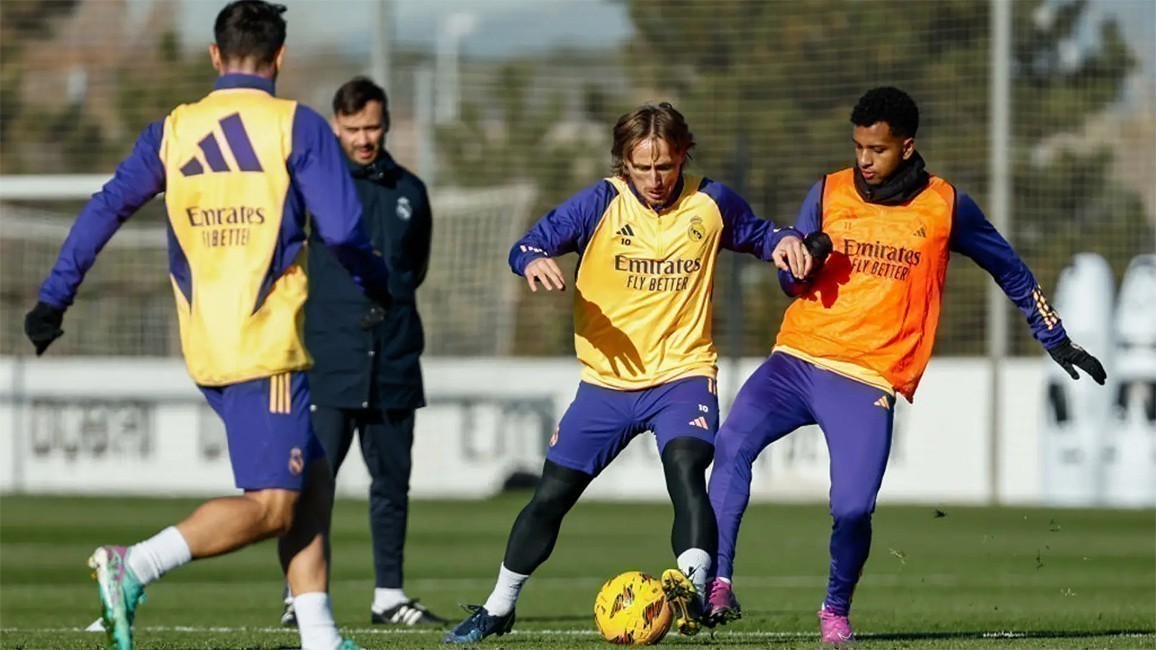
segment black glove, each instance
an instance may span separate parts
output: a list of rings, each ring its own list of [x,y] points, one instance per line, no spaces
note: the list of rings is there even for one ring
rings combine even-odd
[[[827,258],[833,250],[833,245],[829,236],[825,233],[821,231],[816,231],[809,234],[805,237],[803,242],[808,251],[811,255],[813,260],[813,267],[810,275],[813,277],[822,267]]]
[[[65,312],[41,301],[26,315],[24,327],[27,337],[34,344],[37,356],[42,355],[52,342],[65,333],[60,329]]]
[[[1058,344],[1046,350],[1054,361],[1058,364],[1074,379],[1080,379],[1075,367],[1082,369],[1100,385],[1104,384],[1107,376],[1101,362],[1081,347],[1072,342],[1069,338],[1066,337]]]

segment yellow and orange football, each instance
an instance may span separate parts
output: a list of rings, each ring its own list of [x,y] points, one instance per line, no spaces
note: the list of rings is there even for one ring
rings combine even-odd
[[[665,597],[660,580],[640,571],[628,571],[609,579],[601,588],[596,598],[594,607],[595,621],[599,631],[608,642],[624,645],[653,645],[659,643],[670,629],[674,617]]]

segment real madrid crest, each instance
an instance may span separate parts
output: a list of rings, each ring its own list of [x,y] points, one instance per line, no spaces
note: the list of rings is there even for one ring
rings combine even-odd
[[[408,198],[403,196],[398,199],[396,206],[396,214],[399,219],[404,220],[409,220],[412,216],[412,208]]]
[[[691,223],[688,227],[687,234],[690,239],[695,242],[701,242],[705,237],[705,229],[700,217],[695,216],[691,219]]]

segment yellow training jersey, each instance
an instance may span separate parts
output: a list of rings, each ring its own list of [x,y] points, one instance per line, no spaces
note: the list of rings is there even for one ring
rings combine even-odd
[[[690,376],[715,377],[717,354],[712,338],[713,282],[719,248],[751,253],[767,261],[779,239],[793,230],[775,230],[774,225],[755,216],[746,202],[724,185],[704,178],[688,176],[682,178],[669,204],[656,210],[639,198],[627,182],[610,177],[581,192],[542,218],[512,249],[509,262],[516,273],[523,274],[527,265],[539,257],[553,257],[572,251],[580,253],[574,296],[575,349],[582,366],[582,380],[599,386],[625,390],[642,389]]]
[[[307,368],[312,363],[303,343],[303,307],[308,289],[304,265],[307,209],[313,213],[321,236],[368,290],[384,299],[385,263],[373,253],[360,220],[360,206],[341,151],[323,117],[295,102],[273,97],[271,81],[248,75],[225,75],[217,82],[217,89],[199,102],[179,106],[162,121],[149,126],[112,180],[82,212],[42,293],[60,308],[70,304],[82,276],[118,225],[151,197],[164,190],[170,237],[170,273],[178,310],[182,348],[190,374],[199,386],[220,386]]]

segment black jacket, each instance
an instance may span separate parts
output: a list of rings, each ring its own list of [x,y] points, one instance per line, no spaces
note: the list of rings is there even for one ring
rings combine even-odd
[[[359,323],[371,305],[359,287],[313,231],[310,236],[308,268],[310,282],[305,321],[306,346],[315,361],[309,377],[313,405],[339,408],[417,408],[426,405],[419,359],[424,347],[424,333],[414,297],[428,269],[432,229],[432,220],[427,191],[422,181],[383,152],[375,162],[367,166],[348,162],[363,208],[363,217],[372,245],[386,258],[390,273],[389,287],[392,300],[381,323],[366,332]]]

